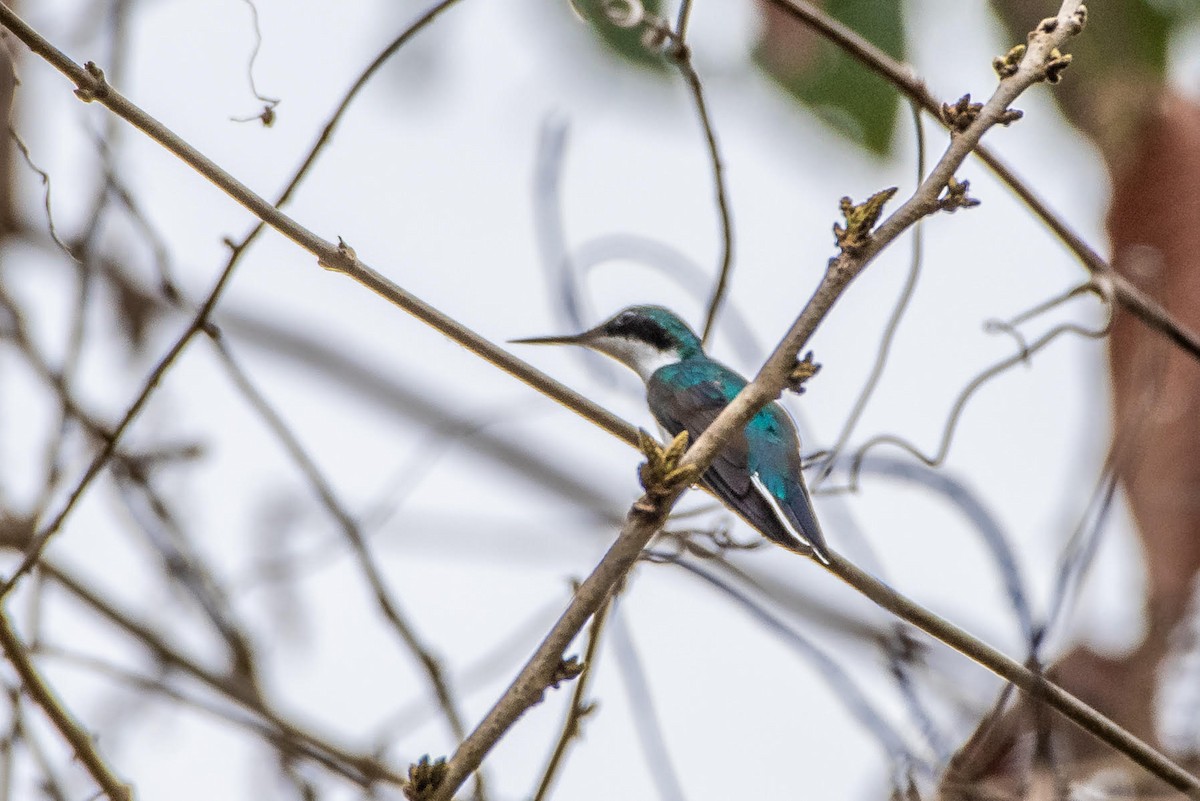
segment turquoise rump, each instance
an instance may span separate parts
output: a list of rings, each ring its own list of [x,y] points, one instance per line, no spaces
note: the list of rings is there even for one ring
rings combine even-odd
[[[733,436],[701,479],[704,485],[766,537],[790,549],[814,550],[823,557],[826,545],[802,477],[800,442],[789,414],[774,401],[762,409],[746,426],[742,434]],[[657,369],[646,382],[649,408],[660,426],[673,436],[685,430],[693,443],[747,384],[743,377],[714,360],[703,357],[688,359]]]

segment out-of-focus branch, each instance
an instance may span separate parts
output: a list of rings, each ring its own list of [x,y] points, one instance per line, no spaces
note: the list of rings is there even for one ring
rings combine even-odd
[[[847,208],[847,230],[841,232],[842,253],[831,262],[824,279],[793,326],[753,380],[720,414],[684,457],[679,467],[702,474],[733,433],[741,430],[760,409],[780,394],[789,382],[799,351],[848,285],[893,240],[920,219],[938,210],[957,185],[953,174],[990,128],[1008,119],[1009,105],[1027,88],[1046,78],[1048,67],[1058,55],[1057,49],[1082,28],[1083,14],[1079,0],[1065,0],[1057,18],[1043,21],[1030,37],[1029,46],[989,100],[952,139],[948,149],[913,196],[872,231],[870,223],[850,246],[851,218],[865,207]],[[632,565],[632,561],[657,530],[685,487],[662,488],[634,505],[616,542],[582,585],[566,611],[502,697],[446,765],[444,779],[433,799],[447,801],[522,713],[540,699],[556,674],[564,650]],[[829,570],[876,603],[964,653],[1026,691],[1037,693],[1058,711],[1176,787],[1200,793],[1200,781],[1160,753],[1113,724],[1091,708],[1057,688],[1048,689],[1045,679],[911,602],[834,553]]]
[[[332,486],[290,428],[253,383],[234,357],[223,338],[215,333],[210,336],[227,371],[247,400],[264,421],[302,473],[329,513],[334,518],[351,548],[382,615],[406,647],[417,657],[454,736],[461,740],[465,735],[465,728],[442,664],[419,636],[387,584],[372,555],[358,523],[335,493]]]
[[[92,63],[81,67],[25,23],[8,7],[0,4],[0,23],[77,85],[76,93],[82,100],[98,102],[134,126],[204,176],[255,215],[313,255],[323,267],[344,274],[540,392],[560,401],[607,431],[634,445],[637,433],[628,423],[510,354],[447,315],[426,304],[356,258],[351,247],[329,243],[284,214],[107,84],[101,69]],[[100,449],[62,509],[51,521],[41,528],[28,554],[0,590],[2,599],[36,563],[50,538],[57,532],[86,489],[107,463],[122,435],[146,403],[158,381],[190,341],[205,325],[232,271],[235,259],[230,260],[190,327],[163,358],[120,423],[113,430],[113,438]],[[236,252],[245,250],[246,242]]]
[[[783,389],[794,366],[797,353],[849,283],[892,241],[919,219],[956,200],[954,172],[990,127],[1008,118],[1008,106],[1025,88],[1045,78],[1055,50],[1079,29],[1078,0],[1066,0],[1057,20],[1045,21],[1033,35],[1027,52],[971,122],[952,138],[949,149],[914,196],[872,232],[874,219],[859,220],[857,233],[848,217],[862,212],[864,207],[849,208],[841,255],[834,259],[812,299],[755,379],[721,415],[684,458],[682,466],[702,473],[729,437]],[[6,7],[0,5],[0,21],[31,48],[75,82],[81,99],[100,102],[154,139],[219,186],[242,205],[314,255],[322,266],[349,276],[481,356],[620,437],[631,438],[628,425],[420,301],[362,263],[344,242],[336,247],[284,215],[110,87],[96,65],[79,66],[47,42]],[[447,765],[435,797],[447,800],[518,717],[541,697],[563,670],[562,653],[627,572],[686,487],[682,484],[657,490],[632,508],[620,536],[578,591],[574,599],[506,693]],[[838,557],[830,569],[871,599],[963,651],[1027,691],[1036,692],[1057,709],[1178,788],[1200,791],[1200,782],[1165,757],[1116,727],[1068,694],[1048,685],[1044,679],[937,619]],[[41,537],[22,570],[29,570],[48,537]]]
[[[283,755],[302,755],[364,788],[381,781],[403,786],[405,778],[373,756],[357,754],[288,720],[269,703],[258,686],[245,674],[236,670],[222,672],[205,667],[173,646],[166,638],[151,626],[103,595],[69,570],[46,559],[39,564],[41,573],[81,604],[112,625],[165,668],[189,678],[263,721],[265,738]],[[34,533],[32,520],[0,517],[0,548],[23,551]]]
[[[5,238],[22,230],[22,225],[17,215],[14,202],[14,170],[15,154],[11,148],[2,148],[0,152],[0,237]],[[0,45],[0,119],[4,120],[9,131],[13,131],[16,114],[15,94],[18,85],[14,55],[9,47]]]
[[[1112,269],[1111,265],[1059,216],[997,156],[984,145],[978,145],[974,152],[1076,256],[1101,284],[1111,288],[1111,293],[1119,303],[1151,328],[1166,337],[1194,358],[1200,359],[1200,335],[1167,312],[1164,307],[1130,281]],[[814,29],[867,68],[888,80],[903,94],[918,104],[944,125],[948,124],[941,111],[942,101],[931,94],[923,81],[908,65],[902,64],[846,26],[832,18],[808,0],[764,0],[799,22]]]
[[[828,478],[854,431],[878,385],[888,362],[897,331],[913,297],[921,271],[923,259],[923,235],[920,222],[914,228],[912,236],[911,257],[907,275],[884,328],[872,367],[834,442],[824,457],[822,466],[811,485],[813,492],[817,491],[823,481]],[[924,179],[926,164],[926,152],[925,135],[919,107],[914,103],[910,103],[916,143],[916,180],[918,184]]]
[[[286,719],[272,707],[256,688],[236,673],[223,674],[204,667],[173,647],[167,640],[152,628],[98,593],[69,571],[45,560],[39,567],[50,579],[83,604],[127,635],[151,656],[167,667],[193,679],[263,720],[269,726],[270,742],[282,752],[308,755],[331,770],[363,786],[368,786],[377,781],[385,781],[398,785],[404,785],[404,777],[372,757],[355,754],[323,737],[315,735]],[[7,546],[9,538],[7,534],[3,539]]]
[[[542,801],[547,798],[555,777],[564,761],[569,745],[581,736],[581,722],[595,707],[586,701],[586,693],[595,670],[595,662],[599,653],[599,645],[606,621],[616,600],[615,596],[610,596],[608,601],[592,621],[583,662],[584,668],[576,682],[560,733],[537,788],[533,801]]]
[[[62,704],[37,670],[30,659],[26,647],[14,629],[7,613],[0,611],[0,646],[21,679],[25,691],[36,704],[40,707],[72,749],[76,756],[111,801],[130,801],[133,797],[131,788],[117,777],[101,755],[89,735]]]
[[[660,801],[687,801],[655,709],[655,700],[628,626],[623,619],[620,606],[612,611],[612,650],[626,688],[627,704],[632,714],[646,770],[650,773]]]
[[[709,341],[722,303],[726,294],[733,261],[733,227],[721,155],[701,80],[692,63],[691,54],[686,38],[691,9],[691,0],[682,0],[675,29],[672,33],[672,41],[666,52],[667,58],[676,65],[688,86],[704,133],[712,171],[717,208],[720,223],[721,253],[717,277],[708,305],[701,336],[704,343]]]

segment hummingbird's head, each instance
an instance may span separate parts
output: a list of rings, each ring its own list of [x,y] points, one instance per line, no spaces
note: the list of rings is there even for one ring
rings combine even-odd
[[[660,306],[640,305],[627,308],[595,327],[578,335],[512,340],[516,343],[533,344],[570,344],[584,346],[605,354],[621,362],[635,371],[645,380],[662,366],[702,355],[701,339],[672,312]]]

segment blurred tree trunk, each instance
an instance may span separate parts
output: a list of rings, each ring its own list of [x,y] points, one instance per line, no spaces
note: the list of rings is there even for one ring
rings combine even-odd
[[[1127,654],[1109,658],[1085,646],[1076,647],[1049,669],[1061,685],[1148,742],[1160,743],[1154,720],[1155,693],[1171,635],[1187,610],[1200,562],[1200,390],[1200,364],[1118,308],[1108,343],[1113,399],[1114,464],[1138,530],[1147,574],[1146,636]],[[1169,90],[1161,78],[1165,49],[1154,45],[1164,20],[1137,0],[1104,3],[1092,17],[1069,74],[1055,95],[1068,119],[1099,146],[1112,176],[1113,192],[1107,221],[1113,265],[1166,308],[1181,324],[1200,331],[1200,105]],[[1020,701],[1000,720],[982,725],[955,760],[955,786],[982,780],[1009,790],[1024,786],[1033,752],[1035,712]],[[1112,751],[1053,715],[1048,720],[1054,763],[1068,775],[1082,776],[1115,764]],[[1042,3],[1020,0],[995,4],[1015,40],[1024,33],[1020,22],[1035,18]]]
[[[1114,266],[1162,304],[1179,322],[1200,331],[1200,106],[1171,92],[1164,84],[1167,42],[1183,15],[1142,0],[1108,0],[1090,16],[1087,34],[1072,42],[1072,68],[1053,94],[1067,118],[1099,147],[1114,182],[1108,225]],[[1117,311],[1108,343],[1114,404],[1114,464],[1138,528],[1147,570],[1147,632],[1143,641],[1127,654],[1111,658],[1080,645],[1047,669],[1058,683],[1145,740],[1158,743],[1154,719],[1154,689],[1171,634],[1187,609],[1200,557],[1200,433],[1200,365],[1125,312]],[[982,784],[1019,796],[1029,790],[1030,763],[1074,766],[1062,775],[1085,776],[1114,759],[1111,751],[1067,722],[1020,697],[1001,714],[984,721],[953,761],[943,788],[950,797],[980,789]],[[758,54],[768,69],[794,81],[817,71],[818,36],[766,4]],[[1031,23],[1054,12],[1056,5],[1040,0],[1005,0],[992,3],[1013,42],[1024,42]]]

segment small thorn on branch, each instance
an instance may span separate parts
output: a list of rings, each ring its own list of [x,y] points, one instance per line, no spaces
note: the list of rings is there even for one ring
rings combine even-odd
[[[355,267],[358,263],[356,251],[339,235],[336,255],[332,258],[320,258],[317,263],[324,269],[333,271],[344,272]]]
[[[580,736],[582,729],[581,723],[586,718],[594,713],[597,708],[597,702],[589,702],[580,706],[577,713],[570,721],[570,727],[567,733],[568,738],[575,738]]]

